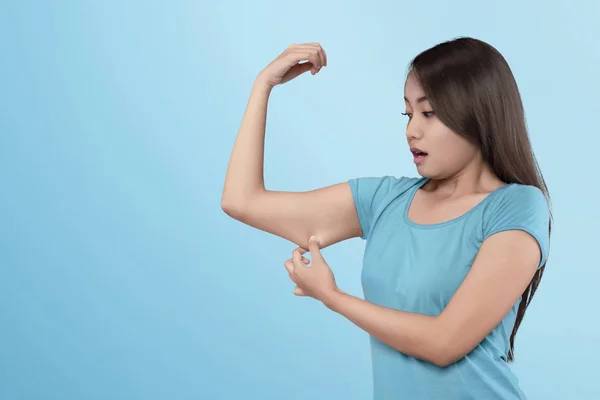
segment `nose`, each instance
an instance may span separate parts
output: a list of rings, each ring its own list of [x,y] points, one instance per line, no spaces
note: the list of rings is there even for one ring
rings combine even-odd
[[[410,143],[413,140],[418,140],[422,138],[423,136],[423,130],[419,123],[418,119],[413,118],[407,125],[406,132],[407,139]]]

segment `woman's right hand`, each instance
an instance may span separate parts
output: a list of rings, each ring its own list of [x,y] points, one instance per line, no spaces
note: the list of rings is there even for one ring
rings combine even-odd
[[[327,57],[325,52],[319,43],[308,43],[306,44],[292,44],[265,68],[259,74],[257,80],[271,87],[288,82],[305,72],[310,70],[313,76],[320,71],[322,67],[327,65]],[[305,60],[308,62],[302,63],[299,62]]]

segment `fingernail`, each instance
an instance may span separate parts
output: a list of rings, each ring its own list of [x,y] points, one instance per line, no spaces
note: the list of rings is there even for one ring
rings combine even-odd
[[[315,236],[311,236],[309,240],[310,241],[314,241],[318,242],[318,238]]]

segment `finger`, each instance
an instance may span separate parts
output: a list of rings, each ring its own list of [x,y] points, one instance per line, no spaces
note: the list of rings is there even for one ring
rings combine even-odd
[[[293,251],[292,260],[293,266],[296,267],[300,268],[303,265],[301,253],[297,249]]]
[[[294,289],[293,293],[297,296],[305,296],[305,294],[303,290],[299,287],[297,285]]]
[[[312,43],[294,44],[290,45],[287,49],[293,50],[297,50],[301,49],[306,50],[314,50],[321,51],[322,47],[319,43],[315,42],[310,42]]]
[[[311,42],[309,43],[293,43],[288,46],[288,49],[293,49],[310,48],[314,47],[319,44],[315,42]]]
[[[302,58],[298,60],[298,57],[291,57],[291,63],[296,63],[290,67],[288,74],[293,74],[293,78],[289,79],[290,80],[300,75],[305,72],[310,70],[313,75],[317,71],[317,67],[318,63],[314,62],[312,59]],[[309,60],[306,62],[300,62],[305,60]]]
[[[315,66],[317,70],[316,69],[317,74],[321,69],[322,67],[326,65],[326,57],[323,49],[319,43],[307,43],[305,46],[312,50],[316,50],[319,58],[319,64]]]
[[[305,249],[301,247],[298,247],[292,251],[292,260],[293,258],[294,252],[297,251],[301,254],[303,255],[304,254],[308,252],[310,250],[306,249]]]
[[[283,83],[287,82],[312,69],[314,65],[310,62],[305,62],[307,63],[296,64],[290,67],[289,71],[283,76],[285,77]]]
[[[304,254],[309,251],[309,250],[302,247],[298,247],[294,250],[298,250],[300,253],[300,254]]]
[[[320,54],[321,66],[327,66],[328,64],[328,58],[326,53],[322,46],[321,47],[320,43],[314,42],[310,42],[312,43],[298,44],[294,44],[294,43],[289,46],[288,47],[288,52],[293,50],[304,49],[317,49]]]
[[[320,260],[324,261],[323,257],[320,251],[320,246],[319,239],[315,236],[311,236],[309,240],[309,250],[312,256],[313,260]]]
[[[291,57],[298,63],[301,61],[309,61],[312,65],[314,70],[320,67],[321,62],[317,50],[313,49],[308,49],[306,50],[296,50],[291,53]]]
[[[302,262],[305,264],[309,264],[310,262],[310,260],[305,257],[302,257]],[[286,262],[292,263],[292,259],[288,259]],[[285,266],[285,263],[284,264]]]
[[[323,66],[326,66],[326,59],[323,48],[319,45],[318,52],[320,59],[320,63],[321,63],[318,71],[316,72],[319,72]]]
[[[323,66],[327,66],[327,55],[325,51],[322,46],[318,43],[317,42],[313,42],[311,43],[307,43],[306,45],[316,49],[318,50],[320,59],[320,64],[319,71]]]
[[[285,262],[284,261],[284,266],[290,275],[293,273],[293,269],[294,269],[292,260],[290,259]]]
[[[320,69],[321,65],[321,61],[319,55],[319,50],[312,48],[306,48],[304,49],[295,49],[290,52],[290,57],[297,63],[301,61],[306,60],[310,61],[313,65],[311,72],[313,75]]]

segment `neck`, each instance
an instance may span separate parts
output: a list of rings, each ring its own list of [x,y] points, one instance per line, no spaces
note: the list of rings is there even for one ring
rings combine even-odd
[[[432,178],[423,188],[428,191],[435,192],[444,197],[458,197],[478,193],[488,193],[500,187],[506,185],[493,172],[486,163],[477,160],[464,168],[460,171],[448,177],[440,179]]]

